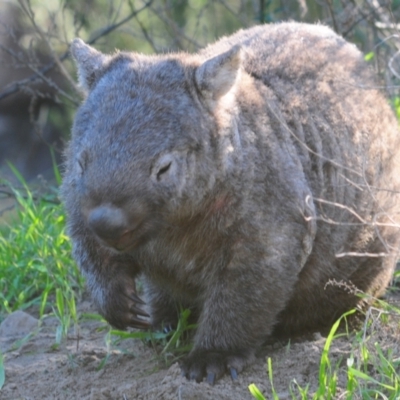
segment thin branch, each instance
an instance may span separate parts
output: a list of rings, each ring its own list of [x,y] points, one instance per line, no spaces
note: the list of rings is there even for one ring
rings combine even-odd
[[[55,52],[51,43],[45,35],[40,27],[37,26],[34,13],[32,9],[29,0],[27,3],[27,7],[22,0],[17,0],[22,9],[25,13],[30,21],[35,30],[39,35],[43,42],[46,44],[50,51],[50,55],[51,55],[55,63],[63,75],[74,89],[75,93],[81,93],[78,87],[73,79],[60,60]],[[30,65],[27,66],[30,67]]]
[[[259,0],[259,23],[261,24],[265,23],[265,0]]]
[[[322,217],[305,217],[307,221],[313,219],[321,220],[328,223],[338,225],[347,225],[352,226],[361,225],[377,227],[377,226],[386,227],[390,227],[399,228],[400,226],[399,224],[392,220],[392,223],[386,223],[377,222],[375,217],[372,223],[368,221],[361,217],[356,211],[349,207],[343,204],[338,203],[329,201],[321,198],[313,198],[314,201],[325,204],[333,206],[347,211],[355,217],[359,222],[348,222],[336,221]],[[377,215],[376,217],[379,217],[383,215],[390,218],[389,214],[385,212],[381,215]]]
[[[150,9],[156,16],[158,18],[169,28],[173,31],[174,40],[177,45],[180,49],[184,49],[186,47],[182,44],[181,37],[196,48],[198,49],[201,47],[200,44],[193,39],[187,36],[183,31],[168,15],[168,9],[164,9],[165,13],[161,12],[150,7]]]
[[[48,196],[44,197],[40,192],[35,193],[31,192],[29,197],[27,194],[23,194],[20,192],[26,189],[22,187],[18,187],[14,186],[16,188],[15,190],[6,188],[9,185],[0,184],[0,199],[12,199],[17,200],[17,192],[22,198],[26,199],[30,198],[35,201],[45,200],[47,204],[48,203],[57,205],[61,203],[57,196]],[[11,204],[10,206],[6,206],[0,210],[0,217],[4,213],[14,208],[17,204]]]
[[[5,98],[11,95],[20,91],[24,87],[35,82],[43,80],[43,77],[57,65],[57,64],[54,60],[43,67],[35,71],[35,73],[29,77],[15,82],[7,88],[0,93],[0,101]],[[143,7],[138,10],[133,12],[116,24],[112,25],[106,27],[100,31],[87,42],[88,44],[92,44],[101,38],[107,35],[111,32],[115,30],[127,22],[152,4],[154,0],[149,0]],[[70,54],[68,49],[58,58],[59,62],[62,62],[68,58]]]
[[[30,83],[33,83],[40,80],[46,83],[51,87],[55,89],[58,93],[66,98],[72,102],[72,103],[77,104],[76,100],[67,93],[62,89],[51,79],[45,76],[41,69],[37,69],[33,64],[27,62],[20,56],[10,49],[0,44],[0,49],[12,56],[16,60],[24,64],[35,73],[35,79]],[[22,87],[26,87],[28,85],[19,86],[19,91]],[[57,64],[54,61],[53,66]],[[16,83],[23,82],[20,81]],[[23,80],[26,81],[27,79]]]
[[[378,258],[387,257],[391,254],[385,253],[371,253],[365,252],[367,253],[349,252],[342,252],[344,253],[339,253],[335,254],[335,257],[338,258],[349,257],[347,256],[356,257],[371,257]]]
[[[224,0],[220,0],[220,3],[244,26],[242,27],[247,27],[249,24],[247,18],[244,18],[241,14],[237,12]],[[262,20],[261,19],[262,18],[264,18],[264,13],[261,13],[261,5],[260,7],[260,23],[264,23],[266,21]]]
[[[400,50],[399,50],[391,57],[388,63],[388,66],[393,75],[397,78],[400,79],[400,73],[396,71],[396,70],[393,64],[394,64],[395,59],[397,59],[400,55]]]
[[[89,45],[93,44],[99,39],[102,37],[107,35],[118,28],[126,23],[130,20],[135,17],[144,10],[150,7],[154,0],[149,0],[143,7],[136,11],[132,11],[128,16],[117,23],[109,26],[102,29],[87,42]]]
[[[151,47],[152,47],[153,51],[157,53],[159,51],[153,40],[151,38],[146,28],[140,20],[136,14],[135,19],[139,26],[143,34],[143,35]],[[134,5],[130,2],[129,1],[130,8],[131,6],[132,11],[134,11]]]
[[[336,19],[332,4],[332,0],[328,0],[324,1],[326,2],[328,6],[329,12],[331,16],[332,21],[334,29],[336,33],[340,33]]]

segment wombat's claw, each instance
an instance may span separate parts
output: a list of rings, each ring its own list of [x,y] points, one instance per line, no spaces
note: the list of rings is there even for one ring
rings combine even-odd
[[[140,305],[144,305],[146,304],[141,298],[136,295],[136,293],[132,292],[128,295],[126,294],[124,295],[134,302],[140,304]]]
[[[136,314],[145,317],[150,317],[150,315],[146,312],[143,310],[139,308],[134,305],[131,305],[129,308],[130,311],[134,314]]]
[[[233,381],[236,381],[238,378],[238,374],[236,369],[232,367],[230,369],[230,374]]]
[[[182,375],[188,379],[200,382],[205,378],[206,382],[212,385],[226,373],[230,374],[232,381],[237,381],[238,375],[248,363],[254,359],[254,353],[252,349],[246,349],[233,351],[219,350],[201,350],[199,349],[191,352],[181,363]]]
[[[172,330],[173,332],[173,328],[171,324],[168,324],[164,326],[162,330],[163,333],[167,334],[171,332]]]
[[[208,383],[213,386],[215,383],[216,374],[214,373],[208,373],[207,378],[207,383]]]
[[[133,315],[130,319],[130,321],[129,326],[133,328],[140,329],[147,329],[151,327],[151,324],[147,321],[134,316]]]

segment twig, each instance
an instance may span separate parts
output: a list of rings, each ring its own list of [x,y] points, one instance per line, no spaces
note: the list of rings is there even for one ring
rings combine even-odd
[[[163,22],[165,23],[167,27],[171,29],[173,31],[174,39],[175,42],[180,49],[184,49],[185,46],[183,45],[181,40],[179,39],[182,38],[192,45],[197,49],[201,47],[200,44],[193,39],[187,36],[171,18],[167,15],[168,13],[168,9],[165,9],[165,15],[161,12],[159,10],[155,10],[151,8],[150,9],[156,16],[158,18]]]
[[[333,224],[347,225],[352,226],[361,225],[377,227],[377,226],[386,227],[390,227],[399,228],[400,226],[399,224],[392,220],[392,223],[386,223],[377,222],[375,217],[372,222],[367,221],[363,218],[351,208],[343,204],[338,203],[319,198],[314,198],[314,201],[332,206],[343,209],[347,211],[354,216],[360,222],[349,222],[335,221],[322,217],[304,217],[308,220],[315,218],[316,219]],[[390,218],[390,216],[384,211],[384,215]]]
[[[354,257],[374,257],[378,258],[385,257],[389,256],[391,254],[385,253],[371,253],[365,252],[367,253],[349,252],[342,252],[344,253],[339,253],[335,254],[336,259],[337,258],[341,258],[349,256]]]
[[[154,42],[151,38],[147,30],[140,20],[136,14],[135,19],[139,26],[145,38],[149,44],[156,53],[159,51],[156,46]],[[133,13],[135,11],[133,3],[132,4],[130,0],[129,3]]]
[[[18,187],[14,186],[15,187],[15,191],[12,189],[6,189],[0,188],[0,194],[2,195],[1,198],[3,199],[7,198],[8,199],[17,199],[16,191],[17,192],[25,199],[29,197],[19,192],[26,189],[22,187]],[[39,194],[36,194],[32,191],[31,194],[30,198],[31,198],[35,201],[43,200],[45,198],[37,192],[39,191],[34,191]],[[56,204],[60,204],[60,202],[56,196],[54,201],[52,198],[46,197],[45,200],[47,203]],[[4,209],[0,210],[0,216],[3,211],[3,210],[8,211],[6,210],[11,209],[15,206],[14,205],[10,205],[12,206],[9,206]],[[0,186],[4,187],[6,186],[2,185]]]
[[[47,83],[50,87],[54,88],[57,92],[72,102],[77,104],[76,100],[67,93],[62,89],[51,79],[45,76],[41,69],[35,68],[32,64],[25,61],[20,56],[10,49],[0,44],[0,49],[9,54],[15,59],[13,60],[18,60],[19,62],[24,64],[36,74],[34,79],[32,83],[36,82],[37,80],[41,80]],[[22,85],[24,86],[19,86],[19,90],[27,85]],[[53,66],[57,64],[54,61]],[[20,81],[16,83],[23,82]]]
[[[147,8],[149,8],[153,2],[153,0],[149,0],[143,7],[136,11],[132,11],[128,16],[117,23],[109,26],[102,29],[95,35],[90,39],[86,42],[89,44],[92,44],[102,37],[105,36],[116,29],[123,25],[131,19],[135,17],[141,12]]]
[[[396,78],[400,79],[400,75],[396,70],[393,65],[395,59],[397,59],[400,55],[400,50],[398,50],[390,59],[388,65],[389,68],[392,73]]]
[[[245,18],[239,13],[235,12],[231,6],[224,0],[220,0],[220,2],[239,22],[245,27],[247,27],[249,24],[248,20]],[[260,23],[264,23],[265,21],[264,19],[262,20],[261,18],[265,18],[264,15],[264,11],[261,11],[262,6],[260,4]]]
[[[340,33],[337,22],[336,20],[334,11],[332,5],[332,0],[326,0],[326,2],[328,6],[329,11],[331,15],[333,26],[336,33]]]
[[[27,1],[27,7],[22,0],[17,0],[22,9],[28,17],[31,23],[35,30],[39,35],[43,42],[46,44],[50,51],[50,53],[55,63],[63,75],[74,89],[75,92],[79,94],[80,90],[73,79],[60,60],[55,52],[51,43],[45,35],[40,27],[37,26],[34,13],[31,7],[30,1]],[[30,67],[30,65],[27,66]]]
[[[54,60],[41,68],[35,71],[35,73],[29,77],[16,82],[11,85],[0,93],[0,101],[5,98],[21,90],[25,86],[34,83],[43,79],[44,75],[53,69],[57,64]],[[138,10],[133,12],[119,22],[113,25],[107,27],[103,29],[99,32],[86,43],[92,44],[102,37],[105,36],[111,32],[127,22],[152,4],[153,0],[149,0],[143,7]],[[69,49],[58,58],[59,62],[62,62],[69,57]]]

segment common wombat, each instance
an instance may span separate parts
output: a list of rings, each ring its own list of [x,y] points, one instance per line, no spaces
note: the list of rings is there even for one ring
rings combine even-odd
[[[74,254],[100,311],[111,324],[119,328],[149,326],[135,291],[135,278],[142,273],[153,328],[176,324],[178,304],[191,309],[198,322],[193,349],[182,364],[183,374],[200,382],[206,376],[211,383],[229,369],[233,378],[252,360],[255,350],[270,334],[291,334],[328,324],[359,301],[359,297],[337,285],[326,285],[329,280],[343,281],[373,295],[380,295],[391,279],[399,246],[400,136],[395,118],[385,98],[376,89],[372,75],[360,52],[325,26],[291,23],[257,26],[224,38],[196,54],[176,53],[154,56],[122,52],[105,56],[77,38],[70,47],[78,67],[81,84],[88,96],[77,113],[67,156],[62,194],[67,210]]]

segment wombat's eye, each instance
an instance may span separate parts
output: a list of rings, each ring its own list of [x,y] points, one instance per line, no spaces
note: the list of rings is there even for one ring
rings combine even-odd
[[[86,151],[84,151],[78,156],[77,161],[79,172],[82,175],[87,165],[88,159],[88,155]]]
[[[179,153],[175,153],[170,153],[162,155],[160,157],[155,163],[152,168],[152,173],[151,171],[152,179],[157,182],[171,183],[177,178],[178,166],[177,158]]]
[[[163,166],[160,168],[159,169],[156,175],[158,181],[160,181],[161,177],[161,175],[167,172],[170,168],[172,162],[169,162],[167,165]]]
[[[84,166],[82,160],[78,159],[77,161],[79,169],[79,172],[82,173],[83,173]]]

